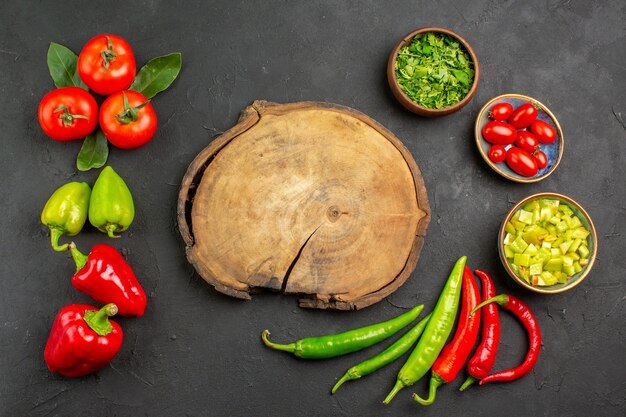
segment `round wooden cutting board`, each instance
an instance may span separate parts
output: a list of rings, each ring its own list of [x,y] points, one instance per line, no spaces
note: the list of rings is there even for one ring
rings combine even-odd
[[[284,104],[257,101],[243,111],[238,124],[209,144],[191,163],[181,185],[178,206],[178,220],[188,259],[203,278],[221,292],[235,297],[248,299],[254,290],[267,289],[301,295],[300,306],[317,308],[358,309],[372,304],[391,294],[404,283],[416,265],[430,218],[430,211],[425,186],[418,167],[409,152],[394,135],[369,117],[350,108],[324,103],[307,102]]]

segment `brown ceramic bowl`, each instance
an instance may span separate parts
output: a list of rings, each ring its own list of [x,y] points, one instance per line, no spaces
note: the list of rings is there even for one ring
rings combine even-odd
[[[390,87],[396,99],[408,110],[416,114],[427,117],[437,117],[447,115],[459,110],[465,106],[474,96],[478,87],[480,75],[480,70],[478,61],[474,50],[466,40],[456,33],[448,29],[436,27],[425,27],[416,30],[408,34],[399,41],[391,52],[388,62],[387,71],[387,76]],[[410,44],[415,35],[427,32],[435,32],[442,33],[457,39],[462,44],[469,54],[473,62],[475,71],[474,80],[471,88],[466,97],[454,105],[441,109],[434,109],[422,106],[413,101],[403,92],[398,84],[395,72],[395,64],[398,52],[403,46]]]
[[[550,192],[543,192],[528,196],[516,204],[507,214],[502,223],[498,237],[498,250],[501,261],[505,269],[511,278],[518,284],[534,292],[545,294],[551,294],[560,293],[572,289],[581,283],[587,277],[593,266],[597,255],[597,246],[598,240],[596,230],[591,218],[581,205],[569,197],[561,194]],[[559,200],[561,204],[567,205],[581,221],[584,226],[590,233],[587,239],[590,255],[588,264],[579,272],[574,275],[565,283],[559,283],[549,286],[535,286],[531,285],[523,279],[517,276],[511,267],[509,262],[504,253],[504,240],[506,233],[505,229],[507,222],[509,222],[517,210],[521,208],[526,204],[534,200],[542,198],[547,198]]]

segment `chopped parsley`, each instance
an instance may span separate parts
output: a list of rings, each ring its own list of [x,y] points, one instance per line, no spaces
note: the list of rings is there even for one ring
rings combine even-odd
[[[474,78],[474,68],[472,60],[468,52],[458,40],[445,34],[432,32],[428,32],[415,36],[409,45],[402,47],[398,52],[395,64],[396,78],[401,89],[411,100],[424,107],[438,109],[449,107],[461,101],[470,91]]]

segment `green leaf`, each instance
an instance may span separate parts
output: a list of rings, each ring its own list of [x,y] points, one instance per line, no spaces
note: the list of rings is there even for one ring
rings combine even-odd
[[[47,55],[47,62],[50,74],[56,87],[61,88],[61,87],[76,86],[88,90],[88,88],[81,80],[77,72],[77,55],[65,46],[52,42],[51,43]]]
[[[86,137],[77,157],[77,168],[81,171],[87,171],[93,168],[100,168],[106,163],[109,152],[107,139],[102,131],[99,128],[98,130]]]
[[[171,54],[155,58],[151,60],[143,66],[137,74],[135,80],[129,88],[130,89],[141,93],[149,99],[168,88],[178,75],[182,65],[182,58],[181,53],[173,53]]]

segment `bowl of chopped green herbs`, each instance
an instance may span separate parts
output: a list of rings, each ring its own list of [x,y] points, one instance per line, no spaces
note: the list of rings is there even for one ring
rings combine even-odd
[[[448,29],[433,27],[425,27],[413,31],[400,40],[390,54],[387,70],[388,82],[395,97],[406,109],[421,116],[432,117],[444,116],[459,110],[467,104],[474,96],[478,86],[480,73],[478,61],[472,48],[466,40],[456,33]]]

